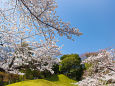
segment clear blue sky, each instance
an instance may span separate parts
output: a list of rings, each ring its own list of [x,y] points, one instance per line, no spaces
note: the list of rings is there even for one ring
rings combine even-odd
[[[60,38],[60,42],[59,45],[64,44],[64,46],[61,51],[62,51],[63,54],[76,53],[81,54],[87,52],[91,52],[110,47],[114,47],[115,49],[115,0],[57,0],[58,3],[57,14],[58,15],[65,21],[67,21],[71,22],[72,26],[76,27],[77,26],[83,34],[82,36],[74,38],[77,40],[74,42],[72,42],[72,41],[65,38]]]

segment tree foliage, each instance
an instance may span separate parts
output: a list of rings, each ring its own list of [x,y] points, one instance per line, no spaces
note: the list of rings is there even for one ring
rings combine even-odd
[[[82,74],[82,67],[80,63],[81,63],[81,60],[78,54],[71,54],[69,55],[65,55],[61,57],[62,61],[61,60],[60,71],[61,73],[65,74],[70,77],[74,79],[79,80]]]

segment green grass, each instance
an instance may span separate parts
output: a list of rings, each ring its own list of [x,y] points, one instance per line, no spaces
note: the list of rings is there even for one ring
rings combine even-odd
[[[9,85],[6,86],[77,86],[70,83],[72,83],[77,82],[73,80],[71,79],[70,79],[64,75],[60,74],[61,75],[57,75],[50,77],[52,78],[47,78],[46,80],[44,79],[40,79],[32,80],[24,81],[16,83]]]

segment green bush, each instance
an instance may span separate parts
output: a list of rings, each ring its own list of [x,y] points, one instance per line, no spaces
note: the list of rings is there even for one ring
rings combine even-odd
[[[26,68],[22,70],[19,70],[24,73],[26,74],[22,77],[20,78],[25,80],[26,79],[31,79],[29,80],[41,78],[41,74],[40,71],[36,70],[31,70],[30,68]]]
[[[82,70],[82,65],[79,63],[81,63],[81,59],[78,54],[72,54],[68,55],[65,55],[60,58],[61,60],[61,65],[59,67],[60,72],[66,75],[71,78],[76,80],[80,80],[80,79],[82,75],[83,69]]]
[[[42,79],[47,78],[51,77],[51,75],[52,75],[50,71],[46,70],[43,71],[39,74],[41,74],[41,78],[44,78]]]
[[[37,79],[41,79],[46,78],[51,76],[51,73],[47,70],[41,71],[37,70],[33,70],[29,68],[26,68],[23,70],[20,71],[26,74],[24,75],[25,79],[30,79],[28,80]]]
[[[54,74],[59,74],[59,64],[54,64],[56,65],[53,65],[52,69],[54,72]]]

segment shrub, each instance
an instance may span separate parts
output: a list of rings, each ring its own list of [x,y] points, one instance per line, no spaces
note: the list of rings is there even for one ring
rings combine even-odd
[[[36,79],[41,78],[41,74],[40,71],[36,70],[33,70],[29,68],[26,68],[22,70],[19,70],[24,73],[26,74],[21,78],[23,79],[24,77],[24,81],[26,79],[31,79],[29,80],[34,79]]]
[[[53,65],[52,69],[54,72],[54,74],[59,74],[59,64],[54,64],[56,65]]]

